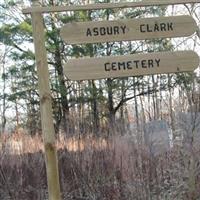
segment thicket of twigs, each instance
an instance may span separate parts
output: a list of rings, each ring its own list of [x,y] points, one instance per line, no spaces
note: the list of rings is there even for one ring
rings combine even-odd
[[[199,146],[188,148],[180,145],[172,148],[167,152],[155,156],[150,153],[145,145],[135,143],[130,136],[120,136],[107,139],[97,139],[93,138],[81,139],[67,139],[61,138],[58,142],[58,149],[60,179],[63,199],[67,200],[155,200],[196,200],[200,199],[200,150]],[[13,146],[14,152],[6,145],[10,139],[1,138],[4,140],[0,153],[0,199],[5,200],[9,199],[14,200],[44,200],[48,198],[44,156],[42,148],[41,138],[37,136],[31,139],[30,136],[20,135],[14,139],[18,142],[19,148]]]

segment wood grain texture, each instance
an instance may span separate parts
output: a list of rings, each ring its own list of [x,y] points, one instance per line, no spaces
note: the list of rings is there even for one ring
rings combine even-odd
[[[27,8],[22,11],[24,14],[28,14],[34,12],[39,12],[44,13],[55,12],[72,11],[91,10],[109,9],[124,8],[128,8],[141,7],[150,6],[169,5],[174,5],[192,3],[200,3],[200,0],[144,0],[142,1],[135,2],[117,3],[103,3],[83,5],[60,6],[48,7],[38,7],[40,6],[33,8],[34,7]]]
[[[123,77],[134,76],[155,74],[183,72],[194,71],[198,67],[199,63],[199,56],[195,52],[191,51],[179,51],[177,52],[165,52],[155,53],[141,54],[137,54],[122,56],[110,56],[108,57],[94,58],[74,59],[70,60],[66,63],[64,68],[64,72],[67,77],[72,80],[85,80],[98,79],[119,77]],[[158,66],[156,61],[160,60]]]
[[[45,46],[45,35],[44,31],[43,18],[41,13],[33,13],[32,15],[33,37],[34,38],[35,54],[37,69],[38,78],[38,82],[40,101],[41,120],[43,137],[45,149],[46,167],[48,188],[49,194],[49,200],[61,200],[59,177],[57,156],[55,142],[55,134],[53,122],[53,118],[51,97],[51,93],[49,83],[49,75],[47,59],[47,54]]]
[[[63,40],[69,44],[99,43],[102,42],[126,41],[135,40],[141,40],[159,38],[168,38],[184,36],[189,36],[193,34],[198,28],[196,23],[194,19],[190,16],[176,16],[174,17],[161,17],[147,18],[137,19],[123,20],[109,21],[87,22],[79,22],[69,23],[62,27],[60,33]]]

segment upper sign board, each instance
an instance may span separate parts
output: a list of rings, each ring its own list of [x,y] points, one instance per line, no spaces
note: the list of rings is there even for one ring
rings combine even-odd
[[[169,38],[174,37],[189,36],[193,34],[197,29],[197,25],[194,19],[190,16],[176,16],[174,17],[163,17],[149,18],[135,19],[125,20],[109,21],[87,22],[75,22],[69,23],[62,27],[60,34],[64,41],[70,44],[98,43],[103,42],[125,41],[136,40],[152,39],[159,38]]]
[[[137,54],[122,56],[110,56],[99,58],[94,58],[74,59],[70,60],[66,63],[64,68],[64,72],[67,77],[72,80],[86,80],[107,78],[122,77],[135,76],[155,74],[168,73],[184,72],[193,71],[198,67],[199,63],[199,56],[195,52],[191,51],[179,51],[177,52],[165,52],[155,53],[141,54]]]

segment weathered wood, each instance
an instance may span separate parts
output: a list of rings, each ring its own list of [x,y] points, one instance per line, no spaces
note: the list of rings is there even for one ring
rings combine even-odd
[[[25,14],[28,14],[34,12],[39,12],[44,13],[55,12],[72,11],[91,10],[109,9],[124,8],[129,8],[140,7],[151,6],[170,5],[174,5],[192,3],[200,3],[200,0],[144,0],[142,1],[135,2],[117,3],[108,3],[81,5],[62,6],[46,7],[39,7],[39,6],[34,8],[32,7],[25,9],[24,8],[22,12]]]
[[[36,64],[37,66],[38,81],[40,100],[41,119],[44,144],[45,148],[46,167],[47,173],[47,179],[49,195],[49,200],[60,200],[61,198],[60,193],[60,189],[58,169],[58,165],[56,149],[55,142],[55,133],[53,123],[52,105],[51,98],[51,94],[49,84],[49,76],[47,60],[47,55],[45,45],[43,18],[41,13],[33,13],[32,16],[33,35],[34,39]]]
[[[198,67],[199,63],[199,56],[195,52],[191,51],[180,51],[176,52],[167,52],[155,53],[141,54],[137,54],[122,56],[110,56],[108,57],[94,58],[74,59],[70,60],[66,63],[64,68],[64,72],[67,77],[72,80],[84,80],[97,79],[117,77],[122,77],[135,76],[155,74],[168,73],[185,72],[194,70]]]
[[[64,41],[70,44],[78,44],[91,43],[108,42],[121,41],[138,40],[160,38],[167,38],[185,36],[189,36],[193,34],[198,28],[196,23],[194,19],[190,16],[176,16],[174,17],[158,17],[150,18],[134,19],[124,20],[108,21],[86,22],[77,22],[69,23],[62,27],[60,34]]]

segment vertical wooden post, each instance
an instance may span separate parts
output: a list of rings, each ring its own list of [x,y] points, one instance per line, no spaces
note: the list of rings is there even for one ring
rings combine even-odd
[[[47,179],[49,196],[49,200],[61,200],[60,190],[57,155],[55,143],[55,132],[53,124],[52,108],[51,95],[49,83],[49,75],[47,59],[47,54],[45,46],[45,34],[44,30],[43,17],[41,13],[32,13],[32,18],[33,34],[35,49],[35,55],[37,68],[38,80],[40,100],[41,119],[42,125],[43,138],[45,149],[45,157],[46,165]],[[33,0],[33,7],[38,5],[38,1]]]

